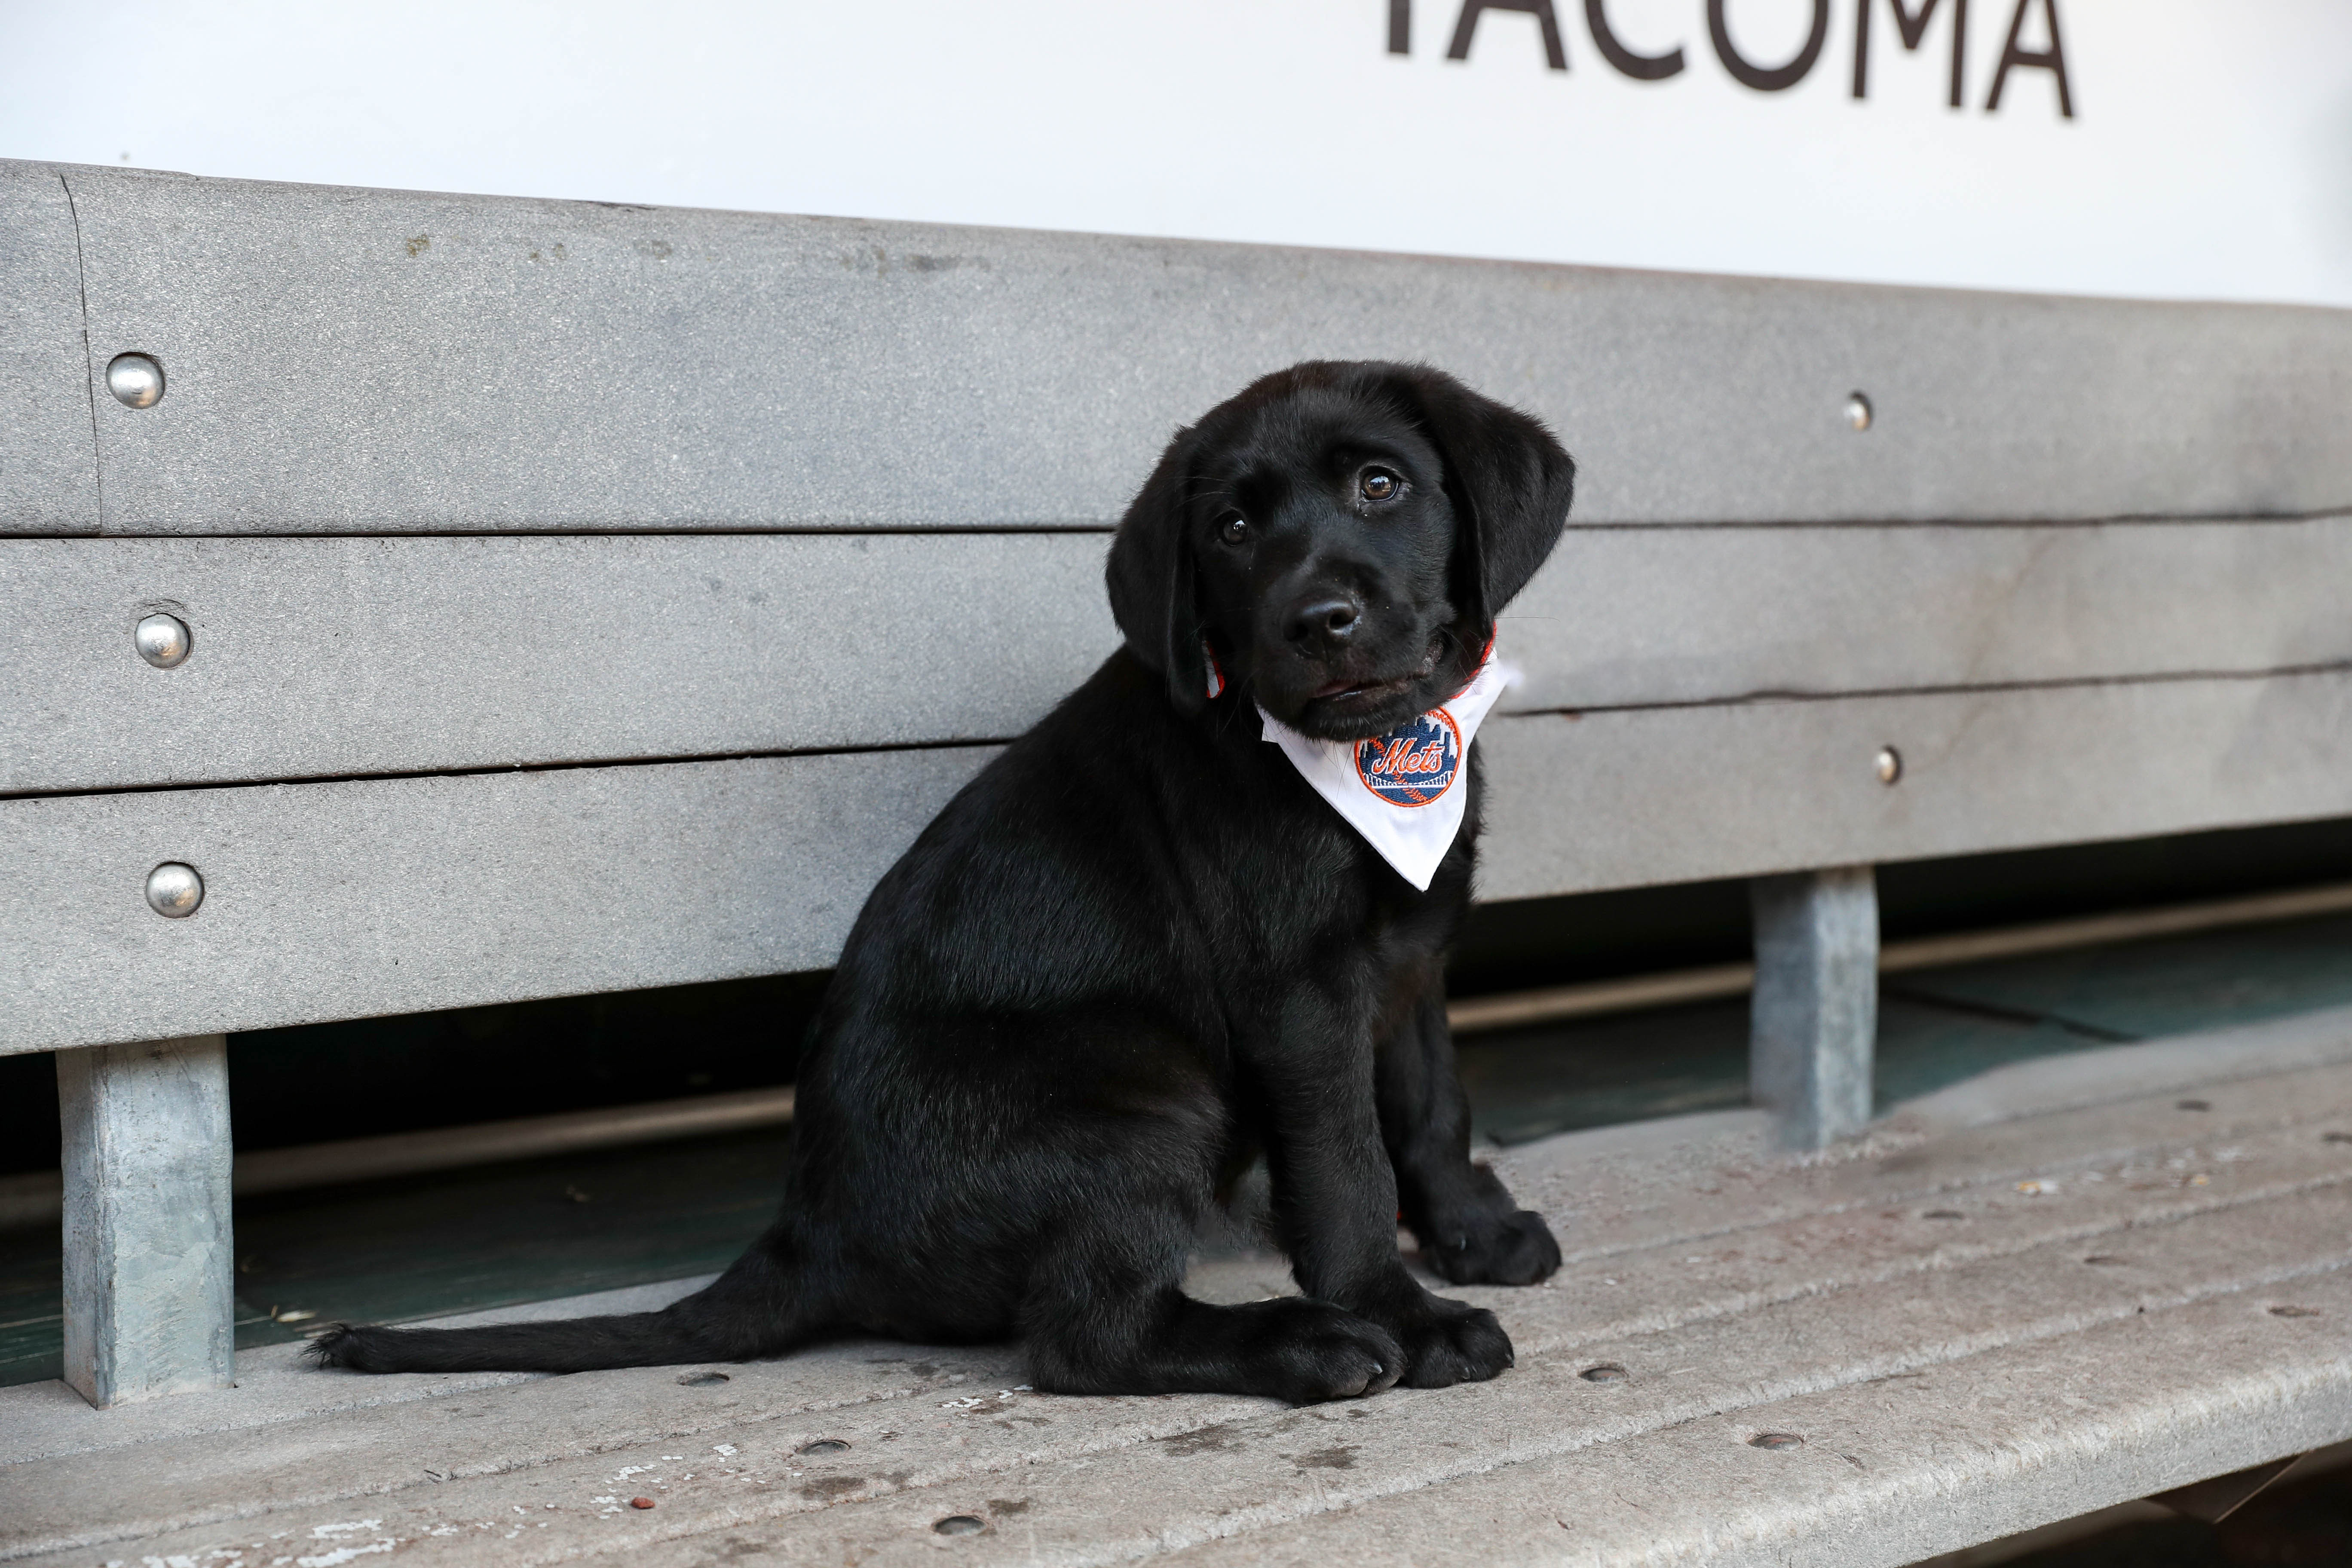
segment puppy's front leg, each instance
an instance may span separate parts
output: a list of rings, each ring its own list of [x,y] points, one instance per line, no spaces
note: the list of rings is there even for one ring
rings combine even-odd
[[[1550,1276],[1562,1261],[1559,1247],[1541,1215],[1518,1208],[1498,1177],[1469,1158],[1470,1110],[1460,1080],[1444,1008],[1442,971],[1433,968],[1423,993],[1401,1027],[1379,1046],[1377,1095],[1382,1131],[1400,1184],[1403,1217],[1422,1243],[1423,1259],[1452,1283],[1530,1284]]]
[[[1269,1100],[1268,1154],[1276,1225],[1300,1287],[1309,1296],[1332,1302],[1387,1331],[1406,1352],[1402,1384],[1425,1388],[1490,1378],[1514,1363],[1511,1344],[1491,1311],[1430,1295],[1406,1270],[1396,1246],[1397,1184],[1381,1136],[1374,1089],[1374,1059],[1369,1034],[1329,997],[1305,987],[1285,1005],[1279,1036],[1254,1062]]]

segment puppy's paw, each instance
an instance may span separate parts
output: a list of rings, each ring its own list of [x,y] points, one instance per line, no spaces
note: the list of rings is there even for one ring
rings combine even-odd
[[[1297,1297],[1263,1302],[1266,1321],[1258,1331],[1253,1391],[1299,1405],[1379,1394],[1394,1384],[1404,1372],[1409,1358],[1394,1338],[1374,1323],[1329,1304]]]
[[[1429,1388],[1491,1379],[1515,1363],[1515,1351],[1493,1312],[1459,1302],[1430,1298],[1431,1310],[1409,1322],[1391,1326],[1404,1349],[1406,1364],[1402,1383],[1408,1387]]]
[[[1507,1215],[1480,1216],[1443,1231],[1433,1245],[1424,1244],[1423,1258],[1441,1276],[1454,1284],[1488,1283],[1512,1285],[1530,1285],[1549,1277],[1560,1266],[1561,1252],[1542,1215],[1522,1209]]]
[[[314,1367],[341,1368],[365,1373],[381,1373],[398,1370],[388,1352],[387,1337],[392,1331],[377,1326],[358,1326],[338,1323],[311,1338],[300,1352]]]

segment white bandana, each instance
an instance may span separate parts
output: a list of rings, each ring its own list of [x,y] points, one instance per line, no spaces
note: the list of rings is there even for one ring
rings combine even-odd
[[[1303,777],[1389,863],[1415,888],[1425,891],[1458,833],[1466,807],[1466,759],[1477,726],[1503,692],[1518,679],[1518,671],[1497,659],[1491,647],[1470,685],[1446,702],[1378,737],[1354,742],[1322,741],[1302,735],[1259,708],[1266,742],[1277,743]]]

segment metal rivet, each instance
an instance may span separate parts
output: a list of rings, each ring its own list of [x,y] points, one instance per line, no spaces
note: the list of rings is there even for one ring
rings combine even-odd
[[[1844,414],[1849,426],[1857,432],[1865,431],[1870,427],[1873,420],[1873,409],[1869,398],[1861,392],[1857,391],[1850,394],[1844,406]]]
[[[1623,1367],[1612,1363],[1602,1363],[1584,1369],[1578,1375],[1590,1383],[1604,1384],[1620,1384],[1628,1381],[1629,1374]]]
[[[151,907],[158,913],[167,918],[184,918],[195,912],[205,897],[204,883],[194,868],[183,863],[168,862],[157,866],[148,875],[145,884],[145,897]]]
[[[173,668],[186,658],[193,642],[186,625],[172,615],[158,613],[144,616],[134,627],[134,646],[142,659],[159,668]]]
[[[1749,1446],[1768,1450],[1780,1451],[1793,1449],[1803,1446],[1804,1438],[1793,1434],[1779,1432],[1765,1432],[1754,1435],[1748,1441]]]
[[[2198,1112],[2210,1111],[2211,1108],[2210,1102],[2200,1099],[2183,1099],[2176,1102],[2176,1109],[2185,1111],[2194,1111]]]
[[[852,1446],[847,1441],[834,1439],[819,1439],[804,1445],[796,1451],[802,1456],[828,1456],[849,1451]]]
[[[1876,776],[1883,784],[1893,785],[1902,777],[1903,763],[1899,752],[1892,746],[1884,746],[1878,752],[1874,759],[1874,769]]]
[[[165,382],[163,372],[158,362],[144,353],[130,353],[116,356],[107,366],[106,380],[109,390],[121,403],[133,409],[144,409],[155,405],[164,395]]]
[[[981,1519],[969,1515],[953,1515],[940,1520],[932,1526],[935,1531],[943,1535],[965,1535],[981,1532],[986,1527]]]

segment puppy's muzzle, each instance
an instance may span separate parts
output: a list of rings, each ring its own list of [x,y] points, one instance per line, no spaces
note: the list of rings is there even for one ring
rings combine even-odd
[[[1350,595],[1318,595],[1294,607],[1283,625],[1286,640],[1297,652],[1308,657],[1343,649],[1349,644],[1363,618],[1363,606]]]

